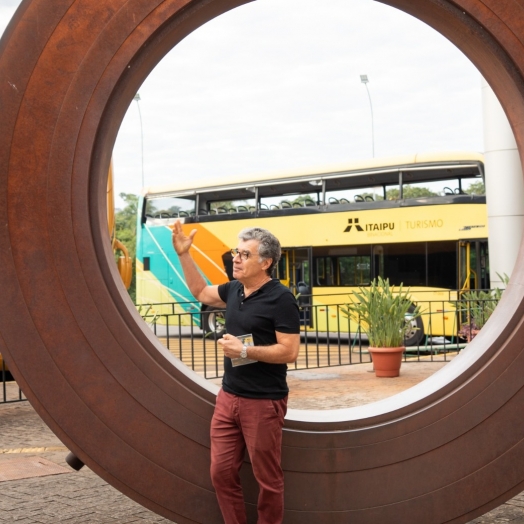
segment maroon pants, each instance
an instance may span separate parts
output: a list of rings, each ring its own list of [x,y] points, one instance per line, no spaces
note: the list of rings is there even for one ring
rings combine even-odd
[[[224,519],[225,524],[246,524],[246,515],[239,473],[247,447],[254,475],[259,485],[258,510],[258,524],[281,524],[283,517],[284,491],[283,472],[281,466],[282,429],[287,408],[287,397],[281,400],[257,399],[249,399],[230,394],[221,389],[218,395],[215,409],[211,424],[211,478]]]

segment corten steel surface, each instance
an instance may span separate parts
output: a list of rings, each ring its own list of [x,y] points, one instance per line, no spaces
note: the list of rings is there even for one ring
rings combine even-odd
[[[112,485],[149,508],[180,523],[216,523],[221,521],[208,475],[209,445],[208,429],[216,390],[169,357],[141,322],[117,276],[105,222],[105,179],[117,128],[143,80],[168,50],[195,28],[244,0],[24,0],[0,44],[0,291],[0,349],[32,404],[51,428],[78,457]],[[434,376],[406,393],[370,406],[339,411],[289,413],[284,440],[283,466],[286,472],[286,523],[463,523],[492,508],[524,489],[524,325],[524,268],[521,260],[501,303],[486,328],[461,355]],[[524,1],[504,0],[391,0],[387,3],[408,11],[450,38],[477,66],[498,95],[509,116],[519,147],[523,151]],[[257,493],[248,466],[244,473],[249,510],[252,516]]]

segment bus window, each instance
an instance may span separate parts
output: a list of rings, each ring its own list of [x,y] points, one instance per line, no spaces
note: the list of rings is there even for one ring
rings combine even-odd
[[[336,204],[346,204],[356,202],[370,202],[384,200],[384,191],[382,186],[376,187],[366,187],[350,190],[331,190],[326,193],[326,203],[331,205]]]
[[[457,289],[456,273],[448,269],[457,267],[457,245],[455,241],[439,241],[437,242],[427,242],[427,271],[428,277],[427,286],[440,287],[450,289]]]
[[[383,262],[384,266],[383,273],[383,277],[389,278],[391,285],[399,285],[402,283],[407,286],[426,286],[426,242],[418,243],[392,244],[386,244],[376,247],[381,247],[383,251]]]
[[[301,262],[300,273],[300,279],[297,281],[301,282],[300,281],[304,282],[307,286],[311,286],[310,277],[310,267],[309,260],[304,260]]]
[[[288,277],[287,266],[287,254],[284,252],[282,252],[281,257],[279,261],[275,270],[275,274],[276,278],[280,280],[285,282],[287,286]]]
[[[316,206],[320,200],[320,194],[313,195],[309,194],[288,194],[277,197],[269,197],[261,198],[260,203],[261,209],[287,209],[309,207]]]
[[[399,200],[400,198],[400,186],[397,182],[396,184],[388,185],[386,188],[386,195],[385,200],[392,201]]]
[[[148,222],[169,221],[169,219],[175,219],[181,217],[185,217],[194,216],[195,212],[195,201],[194,197],[190,198],[172,197],[164,197],[157,198],[149,198],[146,200],[145,211],[145,221]]]
[[[480,176],[473,178],[469,178],[460,180],[461,186],[462,191],[468,194],[477,195],[485,195],[485,186],[482,178]]]
[[[199,214],[223,214],[228,213],[247,212],[251,212],[255,211],[256,202],[254,198],[250,199],[237,200],[225,201],[217,201],[209,203],[209,209],[204,209],[200,210]]]
[[[338,284],[335,280],[335,277],[333,267],[333,258],[328,256],[324,257],[318,257],[314,259],[314,263],[315,279],[314,285],[319,286],[334,286]]]
[[[368,285],[371,280],[371,257],[369,256],[341,256],[337,258],[338,266],[338,270],[340,277],[340,285],[345,286],[353,286]]]
[[[482,180],[477,177],[458,177],[444,180],[417,182],[410,182],[404,179],[403,192],[403,199],[412,198],[442,196],[451,196],[469,193],[476,194],[485,194],[484,191]]]
[[[325,275],[325,258],[316,258],[314,261],[315,281],[315,285],[321,286],[325,285],[326,280]]]
[[[439,196],[439,192],[431,189],[431,185],[426,182],[418,184],[404,184],[402,188],[402,199],[414,198],[429,197],[434,197]],[[386,193],[387,197],[387,200],[396,200],[400,199],[400,191],[399,186],[388,188]]]

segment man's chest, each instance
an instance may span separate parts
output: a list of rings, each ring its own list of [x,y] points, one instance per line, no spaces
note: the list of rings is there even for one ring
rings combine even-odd
[[[274,309],[268,301],[262,300],[258,297],[250,297],[244,298],[240,296],[231,301],[228,300],[226,311],[226,326],[227,332],[236,336],[244,334],[261,332],[274,331],[274,316],[273,318]]]

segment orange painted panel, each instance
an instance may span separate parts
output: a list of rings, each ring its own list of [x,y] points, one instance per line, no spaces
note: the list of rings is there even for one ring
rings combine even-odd
[[[217,237],[213,234],[202,224],[183,224],[183,232],[188,235],[193,229],[197,229],[197,233],[191,250],[191,254],[196,263],[211,284],[219,284],[227,281],[228,279],[224,266],[222,258],[223,254],[230,251],[231,247],[226,245]]]

